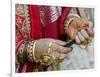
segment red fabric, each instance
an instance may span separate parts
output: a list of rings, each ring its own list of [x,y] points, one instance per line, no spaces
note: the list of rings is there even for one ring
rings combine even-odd
[[[41,36],[41,24],[40,17],[39,10],[38,6],[33,5],[35,6],[31,5],[29,5],[29,9],[30,23],[30,35],[31,39],[39,39]]]
[[[28,39],[21,38],[23,39],[19,39],[16,46],[16,52],[17,54],[18,50],[23,43],[24,42]]]
[[[27,64],[27,67],[26,72],[33,72],[33,68],[34,68],[32,64]]]
[[[21,73],[23,68],[24,64],[22,64],[19,66],[18,73]]]
[[[59,30],[60,18],[58,18],[57,21],[54,22],[49,24],[48,26],[42,28],[42,33],[43,31],[42,35],[43,33],[43,38],[51,38],[58,39],[59,37]]]
[[[69,13],[71,9],[70,7],[66,7],[68,8],[63,8],[63,10],[61,15],[62,16],[58,18],[55,22],[51,23],[47,26],[43,28],[43,33],[42,33],[44,38],[50,38],[59,39],[60,35],[60,34],[64,34],[64,21],[67,16]]]

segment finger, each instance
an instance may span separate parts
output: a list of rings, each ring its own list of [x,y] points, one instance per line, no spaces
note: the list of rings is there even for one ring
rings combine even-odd
[[[64,59],[65,58],[67,57],[67,54],[63,54],[57,53],[60,55],[58,55],[54,53],[55,54],[51,54],[53,57],[53,59],[56,59],[58,63],[62,62]]]
[[[65,54],[60,54],[59,59],[62,60],[66,57],[68,56]]]
[[[88,31],[89,36],[94,36],[93,25],[93,23],[91,22],[89,22],[89,28],[87,28],[87,33]]]
[[[53,52],[57,51],[55,52],[63,53],[67,53],[71,51],[73,49],[71,48],[67,48],[59,45],[55,43],[53,44],[52,45],[51,49]]]
[[[79,32],[85,37],[83,38],[89,38],[89,36],[87,32],[83,29]]]
[[[87,31],[90,37],[93,37],[94,35],[94,31],[92,30],[93,31],[89,30]]]
[[[78,36],[81,42],[82,42],[86,39],[80,34],[82,33],[78,32]]]
[[[78,36],[76,34],[75,40],[77,44],[80,44],[81,42]]]
[[[87,24],[89,24],[88,20],[81,19],[80,21],[79,19],[77,26],[80,30],[82,28],[86,28],[90,25]]]
[[[58,59],[57,58],[61,60],[62,60],[66,57],[68,56],[65,54],[60,53],[56,52],[52,52],[51,55],[52,55],[54,59]]]
[[[63,53],[66,54],[72,51],[72,48],[69,48],[61,46],[58,45],[59,53]]]
[[[55,60],[57,58],[60,56],[60,53],[56,52],[52,52],[51,54]]]
[[[49,39],[48,37],[48,40],[52,42],[62,46],[66,44],[66,42],[64,41],[53,39]]]
[[[89,27],[92,28],[93,28],[93,23],[91,22],[89,22]]]
[[[55,40],[55,43],[62,46],[66,44],[66,42],[58,40]]]

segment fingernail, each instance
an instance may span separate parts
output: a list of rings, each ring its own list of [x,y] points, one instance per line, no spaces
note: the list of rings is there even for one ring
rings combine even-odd
[[[85,39],[80,32],[78,32],[78,36],[81,41],[84,41]]]
[[[88,33],[84,30],[81,30],[81,34],[86,38],[90,37],[89,36]]]
[[[76,35],[75,40],[77,44],[80,44],[82,42],[78,39],[80,38]]]

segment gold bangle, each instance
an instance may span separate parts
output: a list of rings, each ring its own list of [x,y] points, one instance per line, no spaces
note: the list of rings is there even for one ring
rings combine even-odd
[[[27,49],[27,55],[28,59],[30,62],[34,62],[35,61],[35,57],[34,53],[35,49],[35,45],[37,41],[38,40],[34,41],[30,41],[28,44]]]
[[[69,24],[76,18],[69,18],[66,22],[65,20],[64,27],[64,32],[67,33],[68,33],[67,30],[68,32]]]
[[[33,62],[33,57],[32,52],[32,48],[34,41],[29,41],[28,45],[27,46],[27,56],[29,61],[32,62]]]
[[[67,21],[66,19],[64,23],[65,28],[64,26],[65,31],[65,33],[68,28],[70,23],[76,18],[80,18],[80,16],[76,14],[69,14],[68,19],[67,17]],[[66,24],[66,25],[65,26],[65,24]]]
[[[34,43],[32,48],[33,60],[36,61],[35,54],[35,48],[37,41],[37,39]]]
[[[69,24],[76,18],[72,17],[74,18],[69,18],[66,22],[65,20],[64,26],[66,24],[65,28],[66,26],[68,29]]]

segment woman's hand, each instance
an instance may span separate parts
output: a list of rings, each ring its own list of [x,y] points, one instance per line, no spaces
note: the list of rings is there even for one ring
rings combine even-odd
[[[76,18],[69,24],[69,25],[67,29],[66,28],[66,33],[68,36],[69,37],[71,38],[69,39],[75,39],[77,44],[78,44],[82,43],[85,39],[94,35],[93,29],[93,25],[92,22],[89,21],[84,19]],[[65,25],[66,25],[66,24],[65,23]]]
[[[63,54],[63,58],[65,58],[66,57],[68,53],[72,51],[72,48],[67,48],[62,46],[66,44],[65,42],[59,40],[51,39],[47,38],[49,39],[41,39],[37,40],[37,42],[35,48],[35,58],[38,59],[42,56],[41,55],[47,54],[48,52],[49,43],[52,42],[52,44],[50,48],[50,54],[56,58],[57,58],[62,54]]]
[[[58,63],[62,61],[67,55],[71,50],[72,52],[72,48],[63,47],[63,45],[67,44],[66,43],[62,41],[58,40],[51,39],[47,38],[48,39],[41,39],[34,41],[29,42],[29,44],[27,48],[27,52],[28,60],[32,62],[34,61],[42,64],[43,65],[48,65]]]

